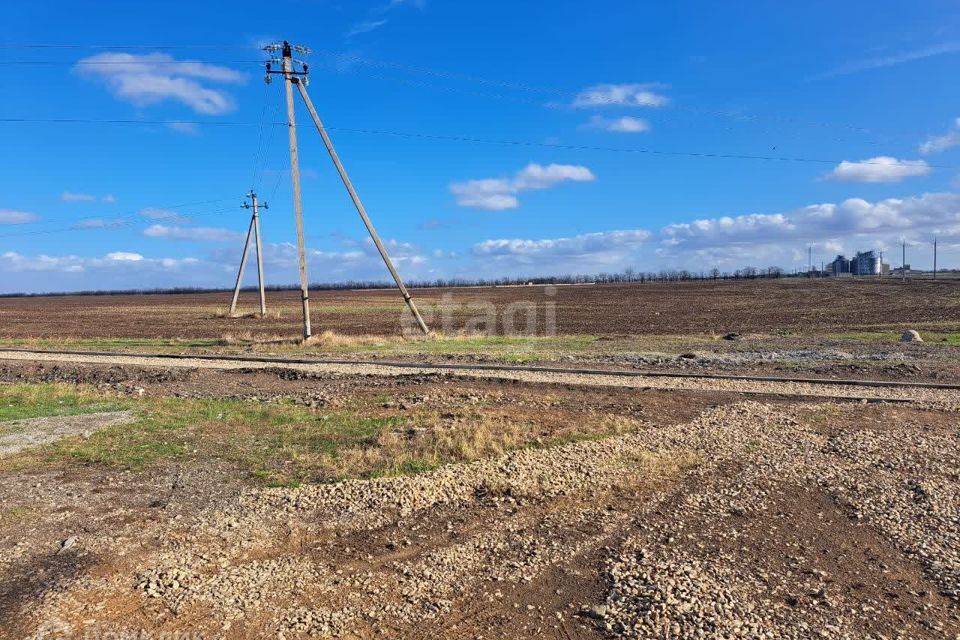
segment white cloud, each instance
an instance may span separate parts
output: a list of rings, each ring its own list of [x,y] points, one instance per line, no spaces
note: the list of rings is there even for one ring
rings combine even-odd
[[[929,166],[924,160],[901,160],[887,156],[880,156],[857,162],[843,161],[830,173],[825,178],[833,180],[855,182],[900,182],[903,178],[927,175],[932,171]]]
[[[167,222],[183,224],[190,221],[189,217],[173,211],[158,208],[149,207],[139,210],[139,215],[152,220],[168,221]]]
[[[957,118],[954,123],[954,130],[949,131],[942,135],[931,137],[919,146],[919,152],[923,154],[929,154],[941,152],[956,146],[960,146],[960,118]]]
[[[39,216],[33,213],[9,209],[0,209],[0,224],[23,224],[33,222],[40,218]]]
[[[166,126],[170,129],[176,132],[188,135],[199,135],[200,131],[199,126],[193,122],[176,121],[166,123]]]
[[[598,84],[581,91],[573,100],[572,106],[576,108],[589,108],[609,106],[648,107],[661,107],[669,104],[669,98],[653,91],[662,87],[658,84],[649,84],[627,83],[625,84]]]
[[[410,6],[420,10],[424,9],[427,3],[426,0],[389,0],[375,7],[368,12],[368,19],[354,23],[346,33],[344,37],[348,40],[358,35],[374,31],[386,25],[388,21],[384,16],[394,10],[406,6]]]
[[[488,210],[503,210],[517,208],[519,204],[518,194],[523,191],[547,189],[565,181],[582,182],[594,181],[596,177],[589,168],[578,165],[565,165],[557,164],[543,165],[531,163],[519,171],[511,178],[493,178],[451,183],[450,188],[458,205]]]
[[[136,275],[145,270],[173,270],[198,263],[196,258],[179,258],[149,259],[138,253],[123,251],[110,252],[102,257],[87,258],[73,255],[53,256],[42,254],[30,256],[10,251],[0,255],[0,273],[6,272],[13,273],[48,272],[68,274],[96,272],[103,273],[110,272],[116,275],[130,277],[130,287],[143,286],[136,281]],[[9,282],[10,287],[4,291],[25,291],[29,288],[18,289],[16,282]],[[49,280],[52,286],[44,290],[63,290],[56,288],[58,280]],[[86,285],[98,288],[99,282],[95,279],[91,279]]]
[[[144,258],[141,254],[130,252],[111,252],[106,255],[106,260],[128,262],[138,262],[144,260]]]
[[[585,128],[596,129],[619,133],[640,133],[649,131],[651,127],[645,119],[628,116],[616,118],[607,118],[600,116],[593,116],[584,126]]]
[[[960,258],[960,193],[926,193],[920,195],[869,201],[862,198],[814,204],[780,212],[714,216],[666,225],[656,231],[634,228],[555,237],[497,238],[475,242],[465,254],[450,247],[422,249],[417,245],[393,239],[384,240],[405,279],[444,277],[484,277],[614,272],[630,267],[640,270],[685,269],[698,273],[716,266],[729,271],[747,266],[805,267],[807,246],[813,243],[815,260],[829,260],[837,253],[851,254],[858,250],[880,249],[893,264],[898,264],[901,237],[914,247],[928,247],[934,235],[940,238],[941,265],[954,266]],[[230,287],[233,283],[241,242],[213,246],[206,258],[152,258],[135,251],[137,245],[96,257],[0,254],[0,291],[54,291],[88,289],[120,289],[183,286]],[[387,280],[388,274],[372,242],[366,237],[357,240],[341,239],[339,249],[307,248],[309,272],[314,281]],[[289,284],[297,281],[297,251],[294,243],[266,244],[265,263],[268,282]],[[505,180],[512,185],[521,175],[528,188],[541,188],[566,177],[568,172],[541,167]],[[931,251],[908,250],[908,261],[928,267]],[[156,225],[173,231],[162,233],[165,238],[196,229]],[[255,270],[248,269],[248,284],[255,282]]]
[[[905,237],[937,235],[960,238],[960,193],[929,193],[907,198],[892,198],[871,202],[861,198],[851,198],[839,203],[814,204],[787,212],[771,214],[749,214],[732,217],[727,216],[668,225],[660,230],[661,257],[674,259],[690,266],[708,255],[712,261],[755,252],[758,258],[750,264],[758,265],[759,258],[765,256],[764,261],[774,264],[793,249],[813,242],[825,250],[838,251],[838,247],[846,247],[849,251],[879,247]]]
[[[115,97],[141,107],[148,106],[169,100],[180,102],[198,113],[209,115],[223,114],[235,108],[234,100],[229,94],[219,89],[211,88],[202,83],[242,84],[246,79],[245,75],[226,67],[191,61],[178,61],[166,54],[160,53],[136,54],[105,52],[81,60],[73,67],[77,74],[103,82]]]
[[[564,181],[589,182],[597,179],[591,170],[586,167],[578,165],[564,165],[558,164],[542,165],[531,163],[517,173],[512,184],[514,190],[519,191],[549,188]]]
[[[346,243],[351,249],[338,251],[307,247],[306,252],[309,276],[313,279],[320,279],[324,282],[332,282],[354,280],[387,280],[390,276],[374,244],[368,238],[362,241]],[[296,282],[298,274],[298,253],[295,243],[265,243],[264,248],[264,264],[269,280],[280,282]],[[415,279],[426,275],[425,268],[429,261],[427,256],[415,245],[386,238],[384,242],[395,264],[405,279]],[[213,251],[210,258],[235,270],[242,249],[240,246],[229,246]]]
[[[154,224],[144,230],[143,234],[148,237],[181,240],[208,241],[221,241],[238,239],[242,237],[241,233],[224,228],[208,227],[189,227],[169,226],[161,224]]]
[[[81,193],[63,192],[60,197],[61,200],[65,202],[87,202],[94,201],[98,198],[91,194]]]
[[[388,20],[386,19],[381,19],[377,20],[371,20],[359,22],[355,24],[349,29],[345,35],[348,39],[361,34],[371,32],[387,24]]]
[[[812,76],[807,80],[818,80],[851,74],[874,69],[892,66],[936,56],[960,52],[960,42],[950,42],[927,47],[917,50],[853,61],[847,63],[830,70]]]
[[[501,179],[482,179],[450,184],[450,190],[455,195],[457,205],[488,210],[504,210],[519,207],[519,201],[513,190],[509,180]]]
[[[533,256],[590,255],[615,248],[637,246],[651,237],[651,232],[644,230],[619,230],[621,231],[598,232],[558,238],[533,240],[525,239],[506,239],[488,240],[475,244],[473,250],[476,255],[486,256],[497,255],[518,255]]]
[[[602,271],[616,271],[629,266],[635,266],[643,258],[641,251],[644,245],[652,236],[651,232],[641,229],[589,233],[568,237],[537,239],[498,239],[482,241],[472,246],[472,255],[480,261],[468,272],[475,276],[480,273],[488,275],[520,275],[582,273],[594,273]]]
[[[79,229],[87,229],[108,228],[120,226],[127,224],[127,220],[120,218],[111,219],[99,218],[87,218],[79,221],[72,226],[72,228]]]
[[[687,240],[695,240],[701,238],[709,238],[713,242],[741,242],[765,237],[788,235],[796,229],[795,223],[785,214],[749,214],[733,217],[725,216],[717,218],[696,220],[690,223],[671,224],[663,228],[662,235],[665,243],[671,247]]]
[[[73,255],[26,255],[15,252],[0,253],[0,292],[25,292],[165,288],[177,286],[218,287],[226,288],[233,285],[241,250],[240,242],[226,246],[215,246],[206,257],[154,258],[129,250],[118,250],[99,257],[84,257]],[[352,249],[339,251],[307,248],[309,272],[315,281],[338,282],[353,280],[389,280],[389,273],[371,240],[366,238],[351,243]],[[291,284],[297,282],[298,272],[297,247],[292,243],[267,243],[264,247],[264,263],[268,283]],[[384,241],[402,275],[408,280],[426,277],[430,274],[428,257],[415,245],[386,237]],[[247,269],[247,284],[255,283],[256,269]]]
[[[60,200],[66,202],[92,202],[98,200],[98,196],[91,194],[85,193],[63,192],[60,196]],[[106,194],[99,198],[100,201],[107,204],[114,204],[117,200],[115,196],[111,194]]]

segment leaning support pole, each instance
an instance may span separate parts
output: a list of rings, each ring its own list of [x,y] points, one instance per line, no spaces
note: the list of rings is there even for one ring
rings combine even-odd
[[[297,141],[293,94],[291,84],[297,81],[296,77],[291,74],[291,59],[289,53],[289,47],[285,45],[283,60],[283,69],[285,77],[285,92],[287,112],[291,166],[291,175],[297,238],[303,317],[303,336],[305,340],[311,337],[311,331],[309,297],[301,196]]]
[[[381,241],[355,190],[315,109],[303,83],[299,78],[292,78],[300,93],[334,164],[359,214],[393,279],[401,294],[424,334],[429,334],[430,332],[394,265],[385,247]]]
[[[255,218],[252,217],[246,236],[244,244],[237,277],[229,312],[230,317],[235,313],[246,263],[251,235],[254,228]],[[258,255],[259,253],[259,241],[258,243]],[[262,282],[262,274],[261,279]]]

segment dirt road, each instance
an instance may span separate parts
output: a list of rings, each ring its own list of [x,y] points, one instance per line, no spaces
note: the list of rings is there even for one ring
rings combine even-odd
[[[476,368],[454,370],[433,366],[403,367],[369,363],[318,363],[314,364],[265,362],[256,360],[182,357],[176,358],[129,355],[85,355],[24,351],[0,350],[0,360],[32,362],[73,363],[189,369],[274,369],[278,367],[308,373],[354,376],[380,376],[433,375],[519,382],[644,389],[729,392],[750,395],[778,395],[841,399],[865,399],[935,403],[950,408],[960,407],[960,390],[912,387],[841,386],[803,382],[783,382],[706,378],[692,374],[688,377],[620,376],[613,373],[606,375]]]

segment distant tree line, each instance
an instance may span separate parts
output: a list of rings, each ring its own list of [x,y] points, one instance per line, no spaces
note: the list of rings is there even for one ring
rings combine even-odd
[[[715,280],[768,279],[786,277],[807,277],[805,272],[788,273],[780,267],[772,266],[765,268],[748,266],[732,271],[722,271],[718,268],[696,272],[685,270],[661,270],[657,272],[646,272],[628,268],[621,272],[602,272],[595,274],[574,274],[530,277],[506,277],[489,279],[447,278],[407,281],[408,287],[415,288],[481,287],[536,285],[570,285],[574,284],[655,283]],[[8,293],[0,294],[2,298],[52,296],[182,294],[229,292],[229,288],[174,287],[164,288],[113,290],[86,290],[70,292],[35,293]],[[312,283],[309,289],[317,291],[359,290],[389,288],[394,285],[389,281],[350,280],[336,283]],[[266,291],[287,291],[300,289],[298,284],[266,285]],[[256,287],[243,287],[243,291],[256,291]]]

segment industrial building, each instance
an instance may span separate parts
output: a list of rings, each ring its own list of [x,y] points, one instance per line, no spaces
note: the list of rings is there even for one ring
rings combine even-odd
[[[858,252],[853,258],[847,259],[843,254],[839,255],[827,265],[827,272],[832,276],[857,276],[890,274],[890,266],[882,261],[873,250],[864,252]]]

